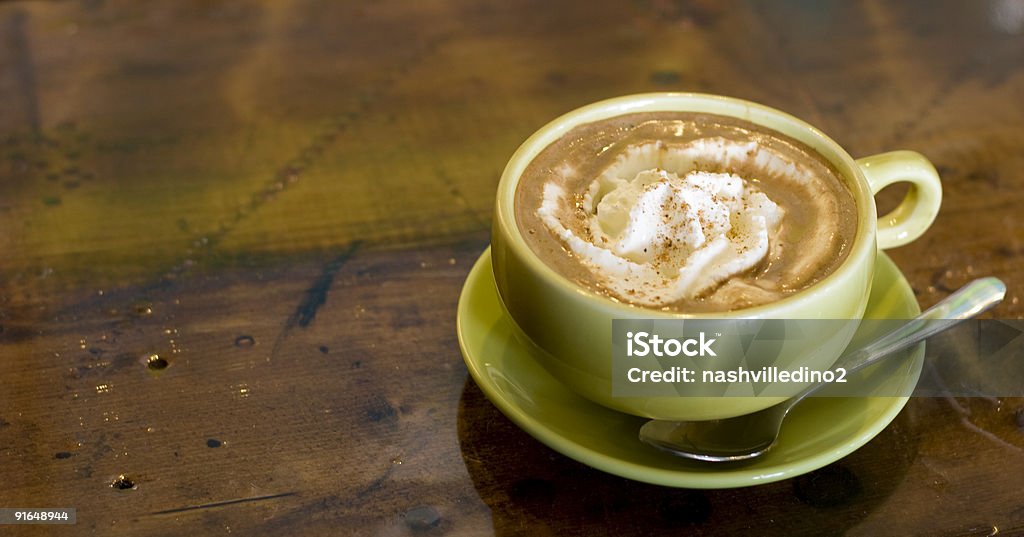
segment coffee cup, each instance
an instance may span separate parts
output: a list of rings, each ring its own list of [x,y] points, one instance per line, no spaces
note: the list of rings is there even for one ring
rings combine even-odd
[[[941,202],[941,184],[933,165],[922,155],[909,151],[897,151],[855,159],[818,129],[791,115],[760,104],[722,96],[688,93],[658,93],[626,96],[598,102],[567,113],[542,127],[521,145],[508,162],[499,183],[492,234],[493,275],[501,302],[513,325],[516,336],[540,364],[567,387],[594,402],[622,412],[650,418],[673,420],[718,419],[754,412],[780,402],[780,397],[614,397],[613,392],[612,320],[761,319],[862,319],[866,308],[878,250],[904,245],[920,237],[934,221]],[[662,112],[694,113],[735,119],[787,137],[810,149],[833,169],[852,197],[856,222],[842,258],[830,272],[806,287],[766,303],[720,311],[694,312],[631,304],[599,292],[561,274],[532,249],[517,221],[517,188],[525,170],[540,153],[578,126],[631,114]],[[838,325],[836,330],[820,330],[809,343],[815,351],[799,357],[797,365],[826,370],[843,352],[854,332]],[[895,210],[879,218],[873,196],[890,184],[909,182],[909,191]]]

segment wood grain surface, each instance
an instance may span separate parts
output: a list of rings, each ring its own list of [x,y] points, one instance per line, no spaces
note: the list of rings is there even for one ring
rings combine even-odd
[[[1016,399],[914,399],[883,433],[849,457],[805,476],[759,487],[719,491],[679,490],[640,484],[598,472],[547,449],[507,420],[469,379],[455,337],[455,305],[468,269],[488,244],[495,186],[507,158],[530,133],[561,113],[602,98],[645,91],[701,91],[747,98],[785,110],[818,126],[856,156],[903,148],[919,150],[937,164],[945,189],[943,210],[924,238],[890,253],[926,307],[976,275],[1004,278],[1010,295],[992,315],[1011,319],[1024,315],[1024,0],[847,2],[668,1],[582,2],[435,0],[420,2],[84,0],[80,1],[0,1],[0,507],[75,507],[76,526],[3,526],[1,535],[737,535],[1024,535],[1024,401]],[[879,203],[891,208],[902,192],[886,191]]]

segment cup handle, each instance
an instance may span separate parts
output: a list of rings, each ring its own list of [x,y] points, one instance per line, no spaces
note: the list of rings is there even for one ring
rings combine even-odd
[[[898,207],[889,213],[878,218],[877,231],[877,243],[880,250],[901,246],[913,241],[922,235],[933,222],[939,210],[942,196],[942,189],[939,177],[933,165],[921,154],[911,151],[902,150],[889,152],[858,159],[857,162],[868,181],[872,194],[876,194],[888,185],[898,182],[905,181],[910,183],[910,189]]]

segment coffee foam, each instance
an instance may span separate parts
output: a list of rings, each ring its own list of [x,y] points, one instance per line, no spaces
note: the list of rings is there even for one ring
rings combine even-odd
[[[571,281],[615,300],[655,309],[690,313],[732,311],[772,302],[810,286],[842,265],[857,230],[856,205],[843,177],[816,151],[787,136],[736,118],[688,112],[653,112],[628,114],[577,126],[539,152],[524,170],[517,185],[515,205],[517,225],[529,247],[551,268]],[[631,218],[632,210],[641,202],[656,210],[670,199],[698,206],[702,182],[716,184],[719,191],[702,193],[707,197],[722,196],[720,190],[751,203],[759,192],[783,212],[776,226],[766,215],[767,253],[749,267],[734,268],[716,258],[713,271],[698,271],[682,292],[667,284],[641,291],[624,284],[640,278],[654,282],[679,278],[682,269],[703,259],[695,253],[711,254],[716,236],[723,235],[725,214],[729,215],[725,238],[732,240],[739,230],[731,209],[703,203],[696,219],[682,220],[673,212],[665,223]],[[760,243],[737,247],[731,240],[733,251],[762,251]],[[663,245],[671,237],[673,248],[659,247],[658,235]]]
[[[596,281],[614,297],[644,306],[659,307],[711,293],[759,295],[758,301],[775,300],[782,294],[770,284],[758,286],[730,279],[739,274],[748,274],[781,254],[776,238],[786,212],[756,187],[757,175],[781,176],[811,189],[815,184],[812,171],[753,141],[736,141],[718,137],[695,139],[683,145],[668,145],[658,141],[626,147],[589,185],[582,196],[569,195],[558,179],[546,182],[537,216],[591,272]],[[753,175],[747,179],[734,173],[713,173],[700,170],[742,168]],[[820,240],[830,240],[835,231],[825,224],[816,234]],[[565,217],[583,218],[582,225],[565,225]],[[569,177],[576,171],[566,166],[556,174]],[[811,203],[828,203],[824,195]]]

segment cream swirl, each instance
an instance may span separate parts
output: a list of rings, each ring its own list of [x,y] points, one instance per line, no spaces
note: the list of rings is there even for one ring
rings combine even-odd
[[[756,144],[743,144],[721,139],[701,139],[685,146],[667,147],[657,142],[630,147],[592,183],[577,205],[585,220],[583,237],[566,227],[560,219],[565,202],[565,190],[556,182],[545,183],[543,201],[537,215],[591,270],[611,294],[630,302],[656,307],[708,293],[733,276],[750,271],[766,259],[785,212],[751,182],[734,174],[698,171],[703,160],[710,158],[721,164],[733,158],[762,159],[762,165],[773,170],[790,163],[770,161],[774,154],[760,151]]]

